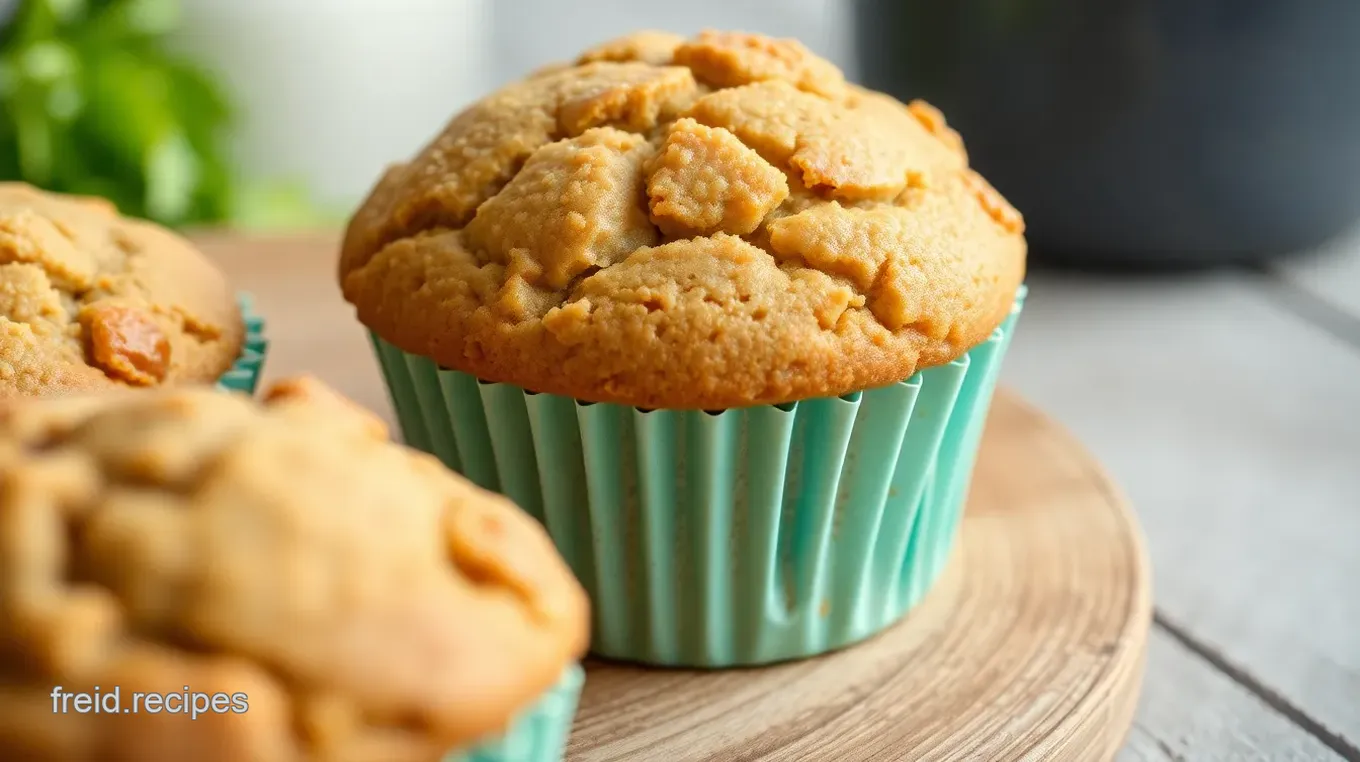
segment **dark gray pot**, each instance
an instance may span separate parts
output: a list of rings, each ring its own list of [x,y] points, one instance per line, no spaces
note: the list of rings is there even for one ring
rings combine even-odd
[[[1257,259],[1316,245],[1360,219],[1360,0],[855,0],[858,60],[864,83],[902,98],[923,97],[941,108],[964,136],[974,165],[1025,214],[1035,257],[1099,264],[1185,265]]]

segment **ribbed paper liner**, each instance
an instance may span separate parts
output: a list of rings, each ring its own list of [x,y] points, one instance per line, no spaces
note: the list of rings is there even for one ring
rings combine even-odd
[[[231,391],[243,392],[253,395],[257,387],[268,348],[268,342],[265,336],[265,320],[254,312],[253,296],[242,292],[237,298],[245,324],[246,332],[241,353],[231,368],[217,382],[217,387]]]
[[[582,668],[574,665],[564,675],[557,685],[533,706],[514,720],[508,730],[501,736],[481,743],[471,749],[453,752],[444,756],[442,762],[558,762],[562,759],[570,733],[579,697],[585,678]]]
[[[985,342],[951,364],[925,370],[901,383],[839,397],[723,411],[646,411],[622,405],[585,403],[440,369],[431,360],[402,351],[372,335],[405,440],[486,488],[504,493],[545,524],[557,546],[590,594],[594,613],[592,652],[602,656],[657,665],[717,667],[767,663],[823,653],[871,636],[896,621],[928,592],[952,550],[998,371],[1025,297],[1022,286],[1010,316]]]

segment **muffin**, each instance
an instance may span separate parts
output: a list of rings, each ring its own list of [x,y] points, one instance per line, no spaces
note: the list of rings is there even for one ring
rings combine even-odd
[[[152,223],[121,217],[109,202],[95,198],[47,193],[22,183],[0,183],[0,397],[60,395],[118,388],[216,382],[234,390],[253,391],[265,352],[261,320],[250,312],[250,304],[234,297],[223,275],[184,239]]]
[[[710,31],[692,39],[650,32],[611,41],[500,90],[460,113],[413,160],[390,166],[348,224],[338,265],[343,291],[373,339],[404,437],[486,488],[501,491],[542,521],[592,597],[596,654],[652,664],[719,667],[808,657],[855,642],[892,624],[925,594],[950,553],[1001,359],[1023,300],[1026,251],[1022,216],[969,165],[961,138],[929,103],[905,103],[847,82],[837,68],[792,40]]]
[[[204,386],[0,402],[0,669],[0,758],[10,762],[165,760],[247,762],[548,762],[560,759],[583,676],[575,662],[588,644],[587,598],[539,525],[505,500],[448,472],[432,457],[389,443],[382,423],[315,383],[302,380],[275,388],[264,405]]]

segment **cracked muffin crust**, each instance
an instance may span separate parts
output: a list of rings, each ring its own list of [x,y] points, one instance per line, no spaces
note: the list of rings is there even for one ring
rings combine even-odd
[[[151,223],[120,216],[111,204],[100,199],[49,193],[21,183],[0,183],[0,397],[41,396],[128,386],[145,387],[184,382],[213,382],[229,369],[240,353],[245,329],[234,295],[221,273],[184,239]]]
[[[305,378],[276,387],[262,404],[203,386],[0,403],[0,759],[10,762],[101,762],[172,759],[234,762],[428,762],[485,734],[500,732],[514,713],[536,700],[586,648],[588,621],[585,595],[538,525],[514,505],[447,472],[433,458],[389,443],[379,420]],[[119,686],[126,707],[132,692],[246,693],[248,712],[188,718],[161,714],[54,714],[51,690],[84,691]]]
[[[390,167],[349,223],[340,258],[341,286],[361,322],[397,347],[455,370],[541,392],[654,408],[726,408],[835,395],[897,382],[923,368],[950,362],[984,340],[1006,317],[1025,270],[1023,218],[969,165],[962,141],[936,109],[921,101],[906,104],[846,82],[838,69],[793,40],[711,31],[690,40],[655,31],[602,43],[568,66],[548,67],[459,113],[413,160]]]

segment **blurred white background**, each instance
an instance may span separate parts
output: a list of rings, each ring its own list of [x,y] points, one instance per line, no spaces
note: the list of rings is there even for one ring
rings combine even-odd
[[[344,210],[356,203],[387,162],[410,155],[458,110],[496,86],[550,61],[569,58],[590,44],[643,27],[689,34],[707,27],[748,30],[797,37],[819,53],[849,67],[846,45],[847,23],[842,0],[686,0],[676,3],[644,3],[622,0],[326,0],[323,12],[319,0],[185,0],[184,23],[176,41],[219,74],[241,108],[244,121],[236,135],[238,160],[247,176],[285,176],[302,181],[319,204]]]
[[[667,3],[626,0],[587,0],[583,2],[562,2],[558,0],[495,0],[493,13],[494,65],[503,77],[515,76],[547,61],[568,58],[594,42],[642,28],[654,28],[691,35],[705,28],[735,29],[797,38],[814,50],[849,70],[848,40],[849,30],[848,0],[683,0]]]
[[[217,73],[241,112],[242,122],[235,134],[238,163],[248,177],[283,176],[303,182],[320,205],[347,207],[356,202],[386,162],[397,159],[427,138],[454,108],[486,87],[490,74],[489,0],[324,0],[184,0],[184,22],[175,42]]]

